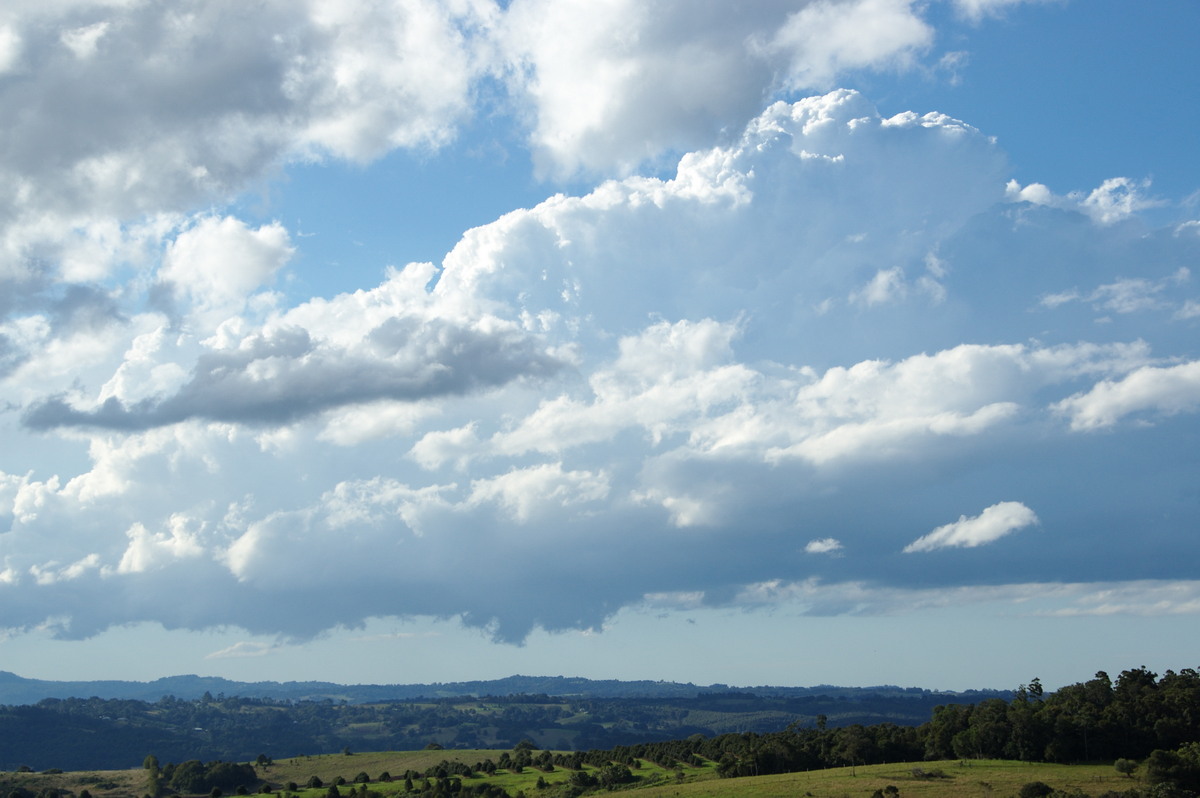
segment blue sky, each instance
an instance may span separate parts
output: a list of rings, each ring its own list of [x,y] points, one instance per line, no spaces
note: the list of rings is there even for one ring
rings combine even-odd
[[[1197,580],[1200,190],[1195,147],[1199,10],[1190,3],[851,0],[765,3],[422,0],[358,5],[95,2],[16,4],[0,13],[0,107],[9,109],[0,144],[0,667],[34,678],[151,678],[178,673],[382,683],[491,678],[517,673],[753,684],[897,684],[954,689],[1076,682],[1099,669],[1195,667]]]

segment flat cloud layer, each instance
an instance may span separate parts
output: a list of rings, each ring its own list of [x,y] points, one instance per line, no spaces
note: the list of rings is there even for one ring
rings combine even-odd
[[[502,9],[482,2],[400,4],[366,16],[261,3],[231,41],[204,7],[84,6],[11,15],[0,41],[4,102],[23,98],[31,112],[3,133],[3,229],[0,453],[0,626],[84,637],[121,622],[156,621],[171,629],[226,625],[299,637],[384,615],[456,616],[514,642],[535,629],[597,628],[622,607],[648,602],[751,607],[794,599],[814,614],[897,611],[960,595],[1021,599],[1037,589],[1061,599],[1057,612],[1095,613],[1163,592],[1189,606],[1197,468],[1191,446],[1200,398],[1193,275],[1200,242],[1195,222],[1150,225],[1148,187],[1119,179],[1077,196],[1012,183],[1003,151],[970,123],[921,109],[884,118],[862,94],[839,89],[792,102],[764,101],[776,87],[826,84],[845,69],[898,65],[928,46],[930,31],[910,2],[774,4],[732,19],[721,4],[665,4],[653,14],[624,3],[592,4],[575,27],[553,28],[560,6],[527,0]],[[293,158],[367,159],[393,148],[443,145],[471,111],[471,91],[488,77],[503,84],[547,173],[617,173],[582,196],[557,195],[466,232],[440,264],[410,263],[363,290],[289,304],[273,288],[304,241],[278,222],[259,226],[196,206],[230,195]],[[50,89],[66,86],[96,105],[93,136],[66,124],[71,104]],[[672,178],[628,175],[639,164],[686,146]],[[711,65],[723,84],[673,72],[683,52]],[[1087,583],[1128,584],[1120,601],[1096,603]],[[857,34],[856,20],[878,11],[897,23]],[[1003,3],[962,3],[977,18]]]

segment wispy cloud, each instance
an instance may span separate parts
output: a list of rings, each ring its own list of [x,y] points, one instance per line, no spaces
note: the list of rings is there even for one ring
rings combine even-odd
[[[241,641],[224,649],[207,654],[204,658],[210,660],[223,659],[254,658],[268,656],[281,650],[279,646],[272,644],[250,641]]]

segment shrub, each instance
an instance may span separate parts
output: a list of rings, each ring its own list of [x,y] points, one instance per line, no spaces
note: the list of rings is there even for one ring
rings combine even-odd
[[[1024,784],[1020,789],[1019,794],[1019,798],[1043,798],[1053,793],[1053,788],[1041,781],[1035,781]]]

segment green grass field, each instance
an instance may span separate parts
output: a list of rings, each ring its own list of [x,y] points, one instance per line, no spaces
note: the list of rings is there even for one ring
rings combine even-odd
[[[314,774],[326,785],[341,777],[350,785],[358,773],[365,772],[371,779],[370,788],[386,795],[403,792],[402,774],[407,770],[423,771],[444,761],[457,761],[472,767],[486,759],[499,760],[502,750],[434,750],[411,752],[339,754],[291,758],[277,761],[267,769],[260,769],[260,775],[279,787],[293,781],[302,788],[298,794],[307,798],[324,797],[326,789],[304,790],[304,786]],[[465,781],[472,783],[485,782],[502,788],[514,795],[523,790],[529,796],[536,795],[538,779],[542,778],[551,786],[566,782],[571,771],[559,768],[546,773],[530,766],[519,773],[502,769],[489,776],[481,774]],[[633,770],[639,785],[678,784],[677,773],[683,772],[685,782],[715,777],[712,766],[697,767],[681,766],[680,770],[667,770],[643,760],[641,767]],[[386,770],[395,780],[387,784],[378,782],[378,778]],[[595,772],[592,767],[584,767],[587,772]]]
[[[695,782],[638,790],[639,798],[663,798],[667,796],[686,798],[715,798],[729,796],[740,798],[793,798],[798,795],[819,798],[868,798],[877,790],[894,785],[902,798],[1005,798],[1017,795],[1022,785],[1039,780],[1060,791],[1098,795],[1109,790],[1122,791],[1138,785],[1136,781],[1117,774],[1110,765],[1062,765],[980,760],[962,764],[956,761],[865,766],[727,780]],[[913,775],[914,767],[929,773],[942,771],[944,778],[921,778]]]
[[[1139,781],[1118,775],[1111,765],[1058,765],[982,760],[862,766],[737,779],[718,779],[711,765],[667,770],[646,762],[633,771],[639,782],[620,791],[635,790],[640,798],[869,798],[876,791],[894,785],[902,798],[1011,798],[1027,783],[1039,780],[1062,792],[1096,796],[1107,791],[1122,791],[1139,786]],[[317,755],[283,759],[258,772],[277,790],[291,781],[300,786],[300,798],[324,798],[327,788],[303,789],[314,774],[327,786],[341,776],[349,787],[361,771],[371,777],[370,789],[388,796],[404,793],[403,773],[407,770],[423,771],[448,759],[472,766],[488,758],[498,762],[502,750],[435,750],[431,751]],[[6,795],[18,786],[36,793],[48,787],[77,794],[86,788],[94,798],[137,798],[146,792],[145,771],[136,769],[125,771],[100,771],[61,773],[0,773],[0,794]],[[566,781],[570,771],[559,769],[547,773],[528,767],[521,774],[500,769],[496,774],[468,779],[467,783],[485,782],[504,788],[511,796],[522,790],[530,798],[539,794],[536,784],[540,776],[552,786]],[[399,779],[386,784],[377,780],[385,770]],[[919,776],[913,769],[942,775],[938,777]]]

